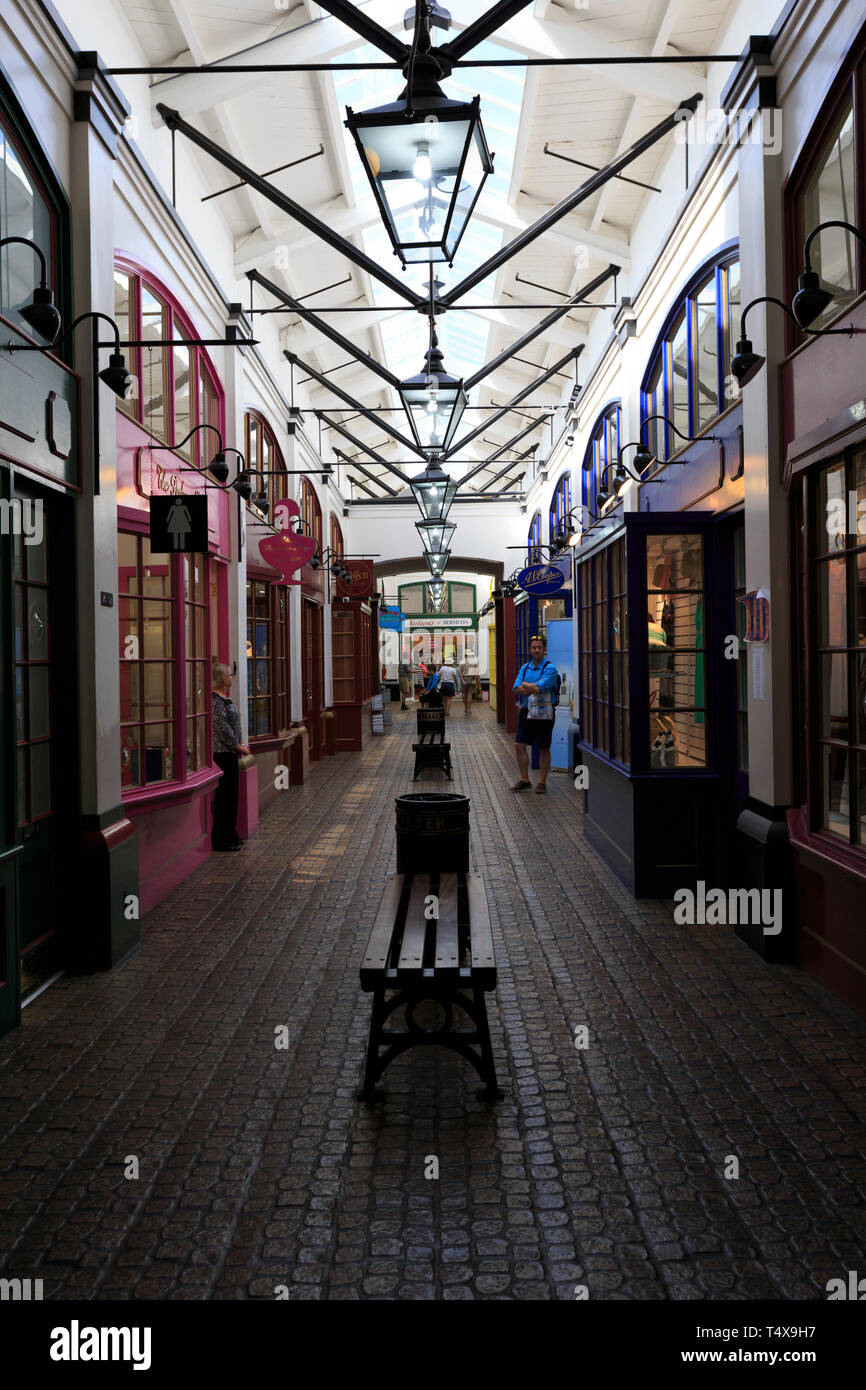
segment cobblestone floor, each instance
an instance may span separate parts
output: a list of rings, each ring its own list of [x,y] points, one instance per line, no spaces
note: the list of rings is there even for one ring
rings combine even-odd
[[[553,775],[548,798],[508,794],[514,772],[511,745],[486,708],[466,719],[458,707],[450,722],[456,789],[470,794],[473,861],[486,878],[499,966],[499,990],[487,1000],[503,1100],[493,1108],[476,1099],[477,1077],[459,1057],[438,1049],[415,1050],[388,1069],[388,1102],[376,1108],[356,1101],[370,1010],[357,970],[394,852],[394,795],[408,787],[414,714],[404,714],[362,754],[326,759],[305,786],[284,792],[243,853],[216,857],[145,919],[139,953],[109,975],[63,979],[26,1009],[22,1029],[0,1042],[0,1274],[43,1278],[45,1297],[100,1299],[273,1299],[280,1284],[296,1299],[573,1299],[580,1283],[593,1299],[823,1299],[826,1280],[864,1266],[866,1171],[862,1154],[866,1027],[795,967],[769,967],[724,928],[677,926],[666,904],[633,901],[585,843],[567,777]],[[439,1158],[439,1181],[423,1176],[428,1154]],[[577,1024],[590,1030],[585,1051],[572,1045]],[[275,1050],[275,1028],[289,1029],[289,1050]],[[130,1154],[141,1162],[137,1181],[123,1175]],[[725,1177],[727,1155],[740,1159],[739,1179]]]

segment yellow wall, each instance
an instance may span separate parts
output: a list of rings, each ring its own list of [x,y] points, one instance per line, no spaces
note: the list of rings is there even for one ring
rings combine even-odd
[[[496,694],[495,631],[495,626],[491,626],[488,631],[489,651],[490,707],[495,711],[497,707]]]

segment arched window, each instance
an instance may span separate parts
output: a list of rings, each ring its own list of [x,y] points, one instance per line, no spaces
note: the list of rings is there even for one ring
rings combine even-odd
[[[333,554],[340,557],[344,556],[344,542],[341,528],[338,520],[335,515],[331,514],[330,519],[330,538],[329,542],[330,548]]]
[[[572,510],[571,495],[571,476],[570,471],[562,475],[558,482],[551,501],[549,517],[549,542],[552,547],[556,544],[554,538],[556,531],[564,525],[565,519]]]
[[[270,503],[270,516],[273,517],[275,502],[287,497],[287,479],[284,460],[273,430],[259,410],[249,409],[245,416],[245,454],[249,469],[259,469],[264,476],[265,489]],[[258,492],[262,479],[253,477],[253,493]]]
[[[709,427],[716,418],[739,398],[739,387],[728,369],[739,327],[740,285],[738,253],[735,249],[705,265],[694,275],[676,300],[654,348],[642,386],[640,417],[665,416],[683,436],[693,437]],[[666,423],[656,418],[643,427],[640,435],[658,461],[665,461],[685,447],[685,442]]]
[[[139,423],[159,442],[169,445],[198,467],[206,467],[219,445],[211,431],[201,431],[180,448],[180,443],[196,425],[206,423],[222,429],[222,394],[215,369],[205,349],[185,346],[181,340],[199,337],[192,324],[165,287],[151,275],[120,259],[115,266],[115,317],[122,340],[177,343],[172,347],[125,348],[130,369],[139,381],[138,398],[118,402],[118,407]]]
[[[616,464],[621,442],[621,408],[619,402],[613,402],[604,409],[597,419],[586,448],[582,468],[582,502],[594,516],[598,513],[597,495],[603,481],[610,490],[612,471]]]
[[[301,495],[300,499],[301,515],[306,533],[315,539],[320,552],[322,548],[322,517],[321,508],[312,485],[304,478],[301,484]]]
[[[527,540],[527,559],[530,564],[539,562],[543,556],[540,549],[541,539],[541,516],[540,511],[534,514],[529,528]]]

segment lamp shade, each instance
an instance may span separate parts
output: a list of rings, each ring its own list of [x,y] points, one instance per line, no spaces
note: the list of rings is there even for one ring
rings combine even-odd
[[[799,277],[799,286],[792,303],[792,311],[799,325],[804,328],[808,327],[827,307],[832,302],[833,294],[821,285],[818,275],[814,271],[806,270]]]
[[[456,494],[458,484],[443,471],[437,460],[433,459],[428,464],[427,470],[410,481],[410,486],[424,518],[428,520],[445,521]]]
[[[414,92],[411,107],[406,92],[395,102],[357,114],[347,107],[346,125],[353,137],[394,251],[403,263],[452,262],[470,216],[493,165],[481,122],[479,97],[465,103],[446,98],[434,81],[425,93]]]
[[[398,389],[417,443],[424,450],[445,450],[450,446],[467,403],[467,398],[461,379],[453,377],[445,370],[443,356],[433,332],[431,346],[426,356],[425,366],[420,373],[403,381]]]
[[[415,523],[426,552],[431,553],[443,552],[449,547],[456,525],[439,520],[426,520]]]
[[[450,549],[431,553],[429,552],[425,553],[425,559],[429,570],[434,578],[441,578],[450,558]]]
[[[756,376],[766,361],[764,357],[754,353],[751,341],[742,337],[737,342],[735,355],[731,360],[731,371],[741,389]]]

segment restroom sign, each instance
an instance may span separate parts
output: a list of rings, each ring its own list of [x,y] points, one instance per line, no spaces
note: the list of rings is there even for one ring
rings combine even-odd
[[[153,553],[208,553],[208,505],[206,496],[181,493],[173,496],[150,496],[150,546]]]

